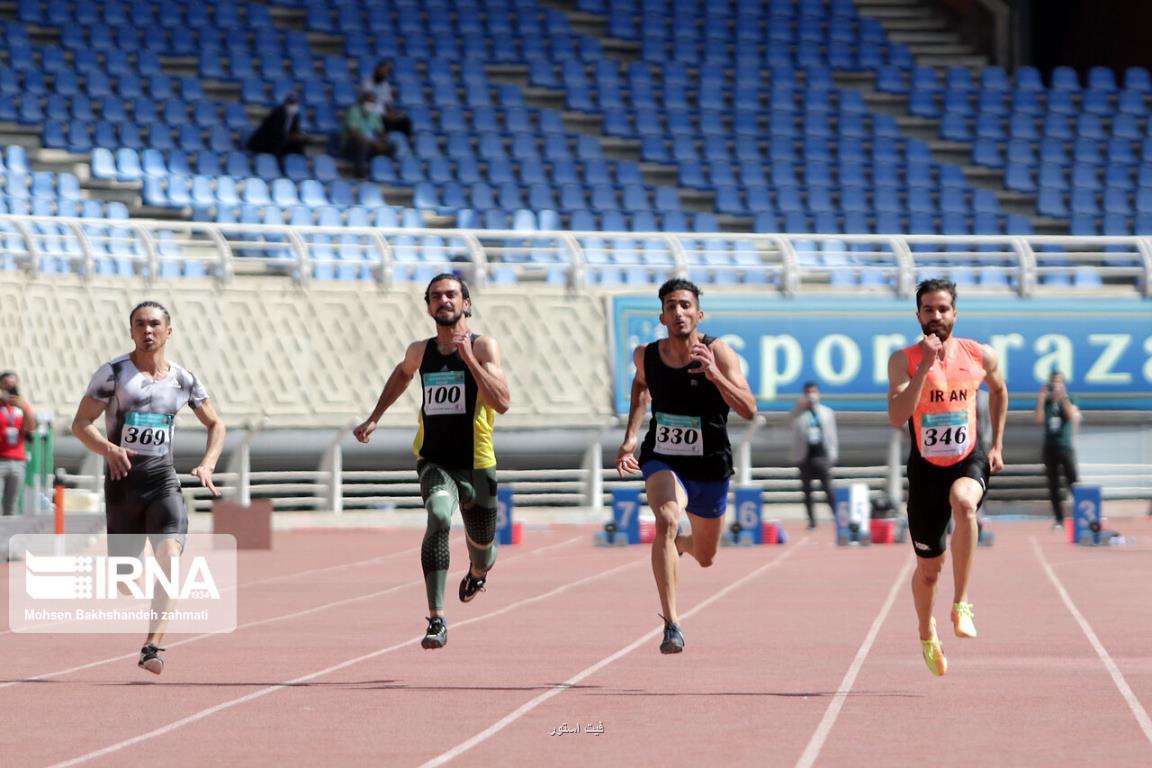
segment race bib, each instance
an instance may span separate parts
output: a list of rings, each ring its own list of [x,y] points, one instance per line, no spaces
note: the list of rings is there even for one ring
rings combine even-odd
[[[1050,416],[1047,421],[1048,427],[1048,432],[1053,433],[1059,433],[1062,427],[1062,418],[1058,416]]]
[[[461,371],[444,372],[423,374],[422,379],[424,394],[424,411],[426,415],[437,415],[462,414],[466,413],[465,402],[465,373]]]
[[[145,456],[163,456],[169,454],[172,434],[173,416],[166,414],[134,412],[127,412],[121,438],[121,447]]]
[[[921,419],[920,436],[920,452],[923,457],[948,457],[965,455],[968,448],[968,442],[971,436],[968,432],[968,414],[962,411],[924,414]]]
[[[703,456],[702,426],[700,417],[671,415],[658,412],[655,415],[657,425],[654,449],[656,453],[668,455],[691,456]]]
[[[20,430],[15,427],[7,427],[5,430],[5,441],[8,447],[17,447],[20,443]]]

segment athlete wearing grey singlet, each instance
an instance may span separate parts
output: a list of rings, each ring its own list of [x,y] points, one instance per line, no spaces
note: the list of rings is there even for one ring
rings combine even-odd
[[[90,380],[85,396],[106,404],[105,421],[107,439],[112,443],[134,453],[128,475],[119,481],[104,477],[108,534],[147,534],[155,546],[162,538],[177,538],[183,546],[188,526],[187,515],[173,462],[172,443],[175,415],[186,404],[197,410],[208,398],[206,390],[193,374],[171,361],[168,373],[162,378],[154,380],[140,372],[127,354],[116,358],[100,367]]]

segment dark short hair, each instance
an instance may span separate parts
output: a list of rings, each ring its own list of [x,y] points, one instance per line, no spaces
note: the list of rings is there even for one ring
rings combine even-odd
[[[155,308],[160,310],[164,316],[166,324],[171,325],[171,319],[169,311],[163,305],[158,302],[150,300],[146,300],[139,303],[131,310],[129,318],[131,324],[137,311],[144,308]]]
[[[701,291],[697,285],[687,279],[679,278],[672,278],[663,283],[659,289],[658,296],[662,305],[666,296],[671,293],[676,291],[685,290],[690,291],[694,296],[698,305]]]
[[[917,287],[916,298],[916,307],[919,311],[921,298],[924,294],[941,291],[947,292],[951,295],[953,307],[956,305],[957,291],[955,283],[945,279],[932,278],[921,281]]]
[[[0,379],[6,378],[12,376],[18,376],[14,371],[7,370],[0,372]]]
[[[804,383],[803,388],[804,391],[815,388],[815,389],[819,389],[819,384],[815,381],[809,380]]]

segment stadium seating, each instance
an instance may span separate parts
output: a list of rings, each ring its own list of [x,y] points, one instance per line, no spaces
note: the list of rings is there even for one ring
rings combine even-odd
[[[562,227],[579,231],[732,230],[843,233],[1002,234],[1027,230],[1027,219],[1001,212],[996,196],[970,186],[959,167],[936,162],[926,142],[904,136],[893,117],[871,112],[858,92],[835,85],[833,71],[875,72],[877,89],[907,96],[909,113],[939,120],[941,137],[970,143],[973,164],[1004,170],[1005,189],[1037,195],[1037,213],[1068,220],[1073,234],[1132,234],[1152,213],[1142,190],[1152,189],[1152,174],[1132,170],[1152,157],[1146,101],[1152,87],[1146,70],[1130,69],[1120,86],[1106,69],[1092,69],[1083,88],[1072,70],[1058,69],[1047,87],[1033,68],[939,71],[916,65],[906,47],[889,41],[879,21],[861,15],[852,0],[709,3],[702,0],[578,0],[578,9],[604,17],[608,36],[635,43],[640,56],[626,63],[605,55],[602,40],[574,32],[566,13],[533,0],[487,0],[465,5],[444,1],[280,0],[264,6],[223,0],[190,6],[166,0],[101,0],[91,3],[18,0],[15,20],[0,22],[9,57],[0,68],[0,120],[39,129],[42,146],[89,157],[92,178],[106,184],[139,185],[142,204],[200,221],[420,227],[435,216],[472,227],[521,230]],[[394,89],[416,128],[410,140],[396,136],[397,156],[374,158],[368,181],[343,180],[333,155],[252,156],[241,148],[251,127],[244,107],[270,109],[292,90],[299,91],[307,130],[335,134],[341,111],[353,103],[360,76],[374,67],[380,51],[394,52]],[[33,181],[26,160],[5,156],[5,210],[67,213],[80,195],[76,177]],[[520,87],[490,82],[485,65],[520,65],[531,88],[552,91],[567,111],[601,123],[601,136],[572,131],[559,110],[529,106]],[[701,280],[723,282],[739,272],[720,262],[725,240],[714,240],[698,254]],[[343,54],[319,53],[306,32],[280,22],[273,10],[295,13],[308,29],[342,40]],[[206,96],[218,80],[236,85],[241,103],[227,103]],[[164,62],[175,55],[194,61],[195,74],[171,75]],[[661,165],[673,184],[651,184],[648,171]],[[42,44],[38,29],[59,30],[57,43]],[[629,280],[627,269],[603,272],[611,279]],[[363,275],[333,267],[325,277]],[[631,151],[639,161],[608,159]]]

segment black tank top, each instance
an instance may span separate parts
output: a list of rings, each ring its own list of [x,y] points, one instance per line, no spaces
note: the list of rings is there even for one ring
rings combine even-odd
[[[644,374],[652,400],[652,419],[641,447],[640,462],[655,460],[668,464],[682,479],[702,481],[722,480],[733,474],[731,450],[726,427],[729,409],[718,388],[703,375],[689,372],[689,367],[671,368],[662,362],[657,341],[646,345],[644,356]],[[709,346],[716,338],[704,335],[701,342]]]
[[[476,437],[474,427],[478,389],[476,381],[457,351],[445,355],[441,354],[435,337],[428,340],[419,370],[423,392],[419,430],[415,446],[417,456],[450,469],[472,469],[476,462]],[[472,334],[473,342],[478,337]]]

